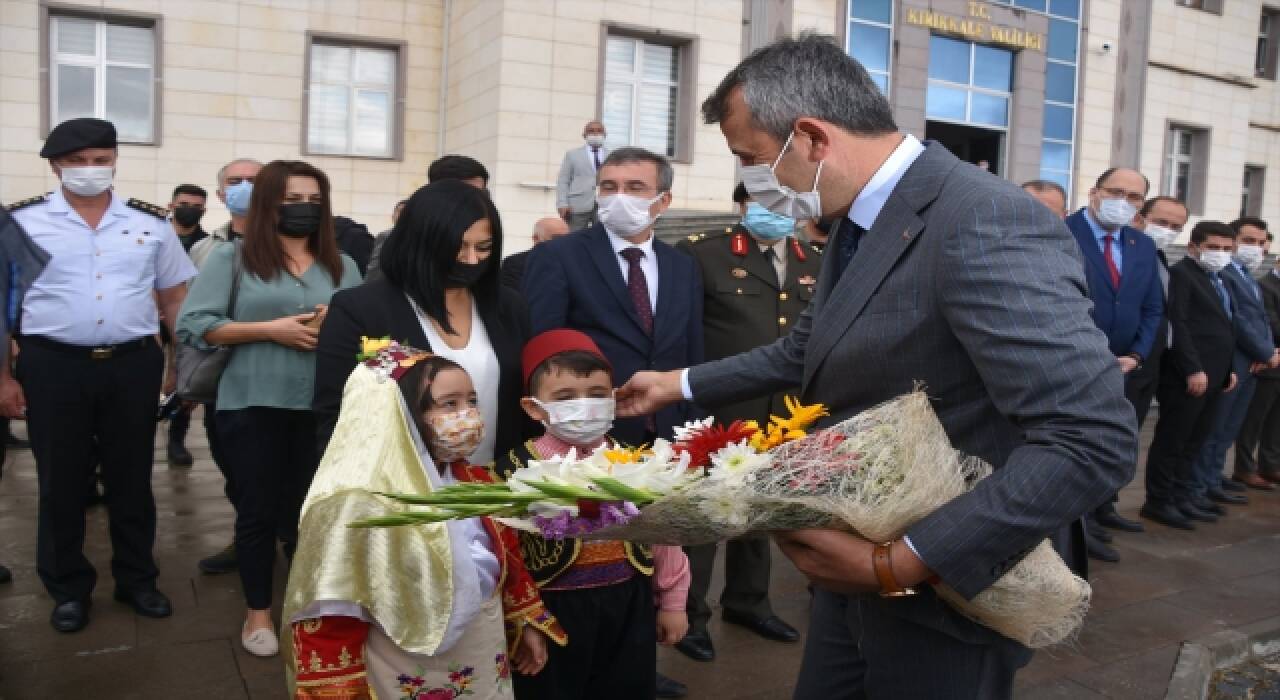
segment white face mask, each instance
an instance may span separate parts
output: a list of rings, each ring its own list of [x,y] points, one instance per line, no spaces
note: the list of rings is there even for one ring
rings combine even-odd
[[[1163,250],[1177,238],[1178,233],[1166,227],[1155,224],[1147,224],[1145,232],[1153,241],[1157,248]]]
[[[576,446],[591,447],[599,443],[607,434],[612,425],[615,414],[615,400],[611,397],[605,398],[585,398],[550,402],[546,403],[533,399],[535,403],[547,413],[548,417],[543,423],[549,433],[568,443]]]
[[[605,135],[593,133],[585,136],[585,140],[588,146],[594,148],[598,148],[602,146],[605,139]]]
[[[111,188],[113,176],[113,168],[109,166],[85,166],[83,167],[61,167],[61,180],[64,187],[74,194],[87,197],[95,196]]]
[[[1137,208],[1125,199],[1114,198],[1116,199],[1101,199],[1098,206],[1097,215],[1099,223],[1106,227],[1115,228],[1130,224],[1133,220],[1137,212]]]
[[[1235,254],[1235,259],[1248,270],[1252,271],[1258,268],[1263,262],[1265,255],[1261,246],[1253,245],[1239,245]]]
[[[816,219],[822,216],[820,196],[817,187],[824,161],[820,162],[817,169],[811,191],[800,194],[780,183],[775,174],[776,167],[789,148],[795,133],[791,131],[778,157],[772,165],[755,165],[741,167],[741,174],[743,185],[755,201],[776,214],[795,219]]]
[[[1226,268],[1231,260],[1231,253],[1226,251],[1202,251],[1197,259],[1198,262],[1203,269],[1212,273],[1217,273]]]
[[[649,207],[661,198],[661,194],[651,199],[647,199],[624,194],[616,194],[597,198],[597,218],[607,231],[617,236],[625,238],[636,235],[651,226],[657,218],[650,215]]]

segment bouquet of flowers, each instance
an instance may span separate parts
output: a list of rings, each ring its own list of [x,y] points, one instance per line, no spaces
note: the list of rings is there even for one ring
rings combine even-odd
[[[357,527],[409,525],[485,515],[550,538],[617,539],[648,543],[692,545],[722,540],[753,532],[823,527],[851,531],[879,543],[899,538],[912,524],[973,487],[991,468],[978,460],[964,458],[952,448],[924,393],[917,391],[810,434],[808,428],[827,413],[823,405],[805,406],[788,397],[788,418],[772,417],[767,427],[740,421],[725,427],[708,419],[678,428],[673,442],[659,440],[649,448],[604,447],[587,456],[571,452],[562,458],[530,462],[502,484],[459,484],[428,494],[383,494],[407,506],[402,511],[352,524]],[[1088,583],[1073,575],[1047,542],[1043,542],[985,592],[968,601],[942,583],[935,585],[937,594],[963,614],[1030,647],[1049,646],[1070,637],[1082,621],[1090,595]]]

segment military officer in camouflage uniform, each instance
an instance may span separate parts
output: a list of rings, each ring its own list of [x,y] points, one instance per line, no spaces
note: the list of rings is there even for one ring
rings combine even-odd
[[[772,213],[752,201],[740,183],[734,197],[742,206],[743,218],[739,224],[724,231],[690,236],[677,247],[692,255],[700,267],[704,284],[704,323],[706,359],[713,361],[771,343],[788,333],[813,296],[822,259],[816,250],[793,235],[796,221]],[[770,640],[793,642],[799,638],[796,630],[773,614],[768,597],[770,554],[768,537],[752,536],[729,541],[726,546],[726,583],[721,599],[724,621],[745,627]],[[716,544],[686,548],[693,576],[687,604],[690,630],[677,648],[695,660],[710,661],[716,654],[706,626],[712,612],[706,601],[716,549]],[[724,406],[709,407],[718,422],[726,423],[740,419],[767,423],[770,415],[786,415],[782,393]]]

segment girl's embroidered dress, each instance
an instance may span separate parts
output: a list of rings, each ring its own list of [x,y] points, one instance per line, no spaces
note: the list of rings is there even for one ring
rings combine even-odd
[[[526,626],[532,625],[562,646],[567,640],[559,625],[542,604],[537,587],[523,565],[515,532],[485,518],[413,527],[353,529],[346,524],[386,513],[390,506],[376,492],[426,492],[456,480],[490,481],[489,470],[457,463],[441,476],[426,450],[396,381],[423,353],[394,345],[382,349],[357,366],[346,386],[339,421],[303,507],[299,542],[285,599],[284,621],[292,626],[292,635],[282,635],[289,648],[289,682],[294,698],[446,700],[464,695],[475,700],[513,699],[508,659]]]

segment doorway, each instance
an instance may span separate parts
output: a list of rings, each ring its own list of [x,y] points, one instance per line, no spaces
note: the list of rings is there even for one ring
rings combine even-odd
[[[981,167],[983,160],[987,165],[987,169],[995,175],[1005,177],[1004,152],[1005,132],[1001,130],[991,129],[940,121],[928,120],[926,124],[925,138],[939,142],[961,160]]]

